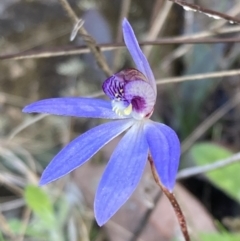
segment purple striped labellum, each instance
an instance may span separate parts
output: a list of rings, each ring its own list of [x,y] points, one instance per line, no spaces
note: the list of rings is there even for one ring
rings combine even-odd
[[[154,91],[150,84],[148,82],[146,78],[141,72],[136,69],[126,69],[115,74],[106,80],[103,85],[103,90],[106,95],[112,100],[112,109],[120,116],[129,116],[134,118],[140,120],[144,118],[148,118],[152,115],[156,98]]]

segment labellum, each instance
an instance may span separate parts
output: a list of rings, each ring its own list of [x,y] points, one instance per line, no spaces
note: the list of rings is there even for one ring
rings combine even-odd
[[[156,100],[156,96],[152,87],[149,83],[147,79],[141,72],[136,69],[127,69],[119,72],[115,74],[110,77],[104,82],[102,87],[104,92],[112,101],[112,106],[113,110],[120,116],[128,116],[138,120],[145,118],[149,118],[152,114]]]

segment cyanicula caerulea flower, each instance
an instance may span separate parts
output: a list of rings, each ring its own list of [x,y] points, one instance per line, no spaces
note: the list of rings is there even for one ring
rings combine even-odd
[[[92,98],[56,98],[41,100],[26,106],[23,111],[29,113],[35,112],[69,116],[112,119],[113,121],[100,125],[86,132],[75,139],[56,155],[47,167],[43,173],[40,182],[40,186],[53,181],[67,174],[80,166],[86,162],[105,145],[113,139],[127,130],[127,131],[113,152],[104,172],[96,193],[94,205],[94,210],[96,219],[99,225],[106,223],[129,198],[137,186],[143,173],[149,154],[152,156],[158,174],[162,184],[170,191],[173,189],[179,162],[180,152],[180,146],[178,138],[174,131],[166,125],[154,122],[149,119],[153,112],[156,99],[156,85],[153,73],[146,58],[140,48],[133,31],[128,21],[124,19],[122,24],[125,43],[136,65],[137,69],[127,69],[115,74],[107,79],[103,84],[103,90],[110,99],[110,101]]]

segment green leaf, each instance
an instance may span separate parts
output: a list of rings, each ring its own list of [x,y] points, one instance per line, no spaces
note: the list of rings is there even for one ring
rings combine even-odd
[[[54,215],[53,206],[48,195],[47,194],[43,189],[37,186],[30,185],[26,187],[24,195],[25,199],[27,204],[38,217],[46,224],[51,226],[55,224],[55,219]]]
[[[4,237],[3,236],[1,230],[0,232],[0,241],[5,241]]]
[[[240,200],[240,174],[239,176],[240,171],[240,167],[239,163],[234,163],[234,164],[206,173],[206,176],[218,187],[224,191],[232,197],[238,201]],[[200,143],[195,145],[191,148],[190,152],[195,162],[199,165],[204,165],[213,163],[216,161],[230,157],[234,154],[228,149],[222,146],[208,142]]]
[[[239,241],[240,239],[240,235],[236,234],[234,234],[223,232],[225,233],[214,233],[202,234],[200,235],[201,239],[201,241]]]

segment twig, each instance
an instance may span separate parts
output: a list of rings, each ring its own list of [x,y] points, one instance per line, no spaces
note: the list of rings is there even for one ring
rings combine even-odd
[[[150,29],[147,35],[147,39],[150,40],[155,40],[161,31],[165,23],[170,11],[172,7],[173,3],[167,2],[166,1],[163,7],[158,13],[153,22],[151,25]],[[149,57],[152,49],[152,45],[149,46],[147,46],[144,48],[144,52],[147,58]]]
[[[236,162],[240,161],[240,152],[239,152],[226,159],[219,160],[213,163],[201,166],[188,168],[182,170],[178,172],[177,178],[178,180],[201,174],[212,171],[217,169],[222,168],[228,165],[230,165]]]
[[[50,115],[46,114],[40,114],[38,115],[33,117],[29,120],[24,121],[15,128],[13,129],[9,135],[8,139],[9,141],[13,139],[15,136],[28,127],[33,124],[43,119],[48,116]],[[103,91],[99,91],[89,95],[84,96],[86,97],[93,98],[97,97],[104,96],[104,95]]]
[[[212,17],[215,19],[223,19],[229,21],[231,23],[236,23],[240,24],[240,19],[228,15],[220,12],[208,9],[200,6],[196,4],[185,2],[187,1],[177,0],[167,0],[173,2],[181,6],[186,10],[190,10],[195,11],[206,14],[207,16]]]
[[[29,221],[31,216],[31,212],[30,208],[26,207],[23,214],[22,226],[20,231],[20,235],[16,241],[24,241],[24,237],[26,232]]]
[[[159,201],[162,196],[162,192],[160,190],[156,195],[153,201],[153,207],[147,209],[144,214],[139,223],[136,230],[134,232],[130,240],[131,241],[137,241],[141,235],[144,229],[148,223],[149,218],[150,218],[152,213],[153,213],[157,206],[158,201]]]
[[[239,28],[238,26],[232,27],[223,28],[225,21],[221,20],[223,21],[214,21],[208,26],[209,30],[191,34],[190,35],[193,39],[200,38],[208,37],[220,32],[223,33],[222,31],[224,31],[226,33],[230,31],[230,33],[233,28]],[[161,69],[166,69],[166,66],[169,66],[174,59],[179,58],[182,56],[194,46],[192,45],[187,45],[189,46],[183,45],[181,45],[169,54],[163,58],[161,66]],[[228,15],[235,16],[239,14],[240,10],[240,4],[235,4],[227,13]]]
[[[4,54],[0,55],[0,60],[13,59],[15,60],[41,58],[46,58],[62,56],[77,55],[88,53],[92,52],[91,51],[88,46],[82,45],[80,46],[67,46],[57,47],[49,49],[37,50],[29,50],[21,52],[9,54]],[[161,45],[184,44],[204,44],[227,43],[236,43],[240,42],[240,37],[226,38],[203,38],[195,39],[194,35],[187,37],[159,38],[158,40],[150,41],[139,41],[140,46]],[[98,47],[101,51],[110,51],[115,50],[121,48],[125,48],[125,43],[111,43],[109,44],[99,44]],[[240,27],[234,28],[229,29],[228,27],[229,31],[222,32],[220,33],[233,32],[240,31]],[[205,37],[204,35],[201,37]]]
[[[233,16],[237,16],[240,12],[240,3],[237,3],[236,1],[236,3],[232,5],[232,7],[225,13],[228,15]],[[223,20],[221,21],[215,21],[213,25],[211,24],[209,29],[213,29],[212,30],[221,28],[221,27],[227,22]]]
[[[12,200],[6,202],[2,202],[0,208],[0,212],[4,212],[12,210],[17,209],[25,205],[25,200],[23,198],[20,198]]]
[[[179,224],[181,228],[182,233],[185,239],[185,241],[190,241],[189,233],[188,233],[186,221],[181,209],[173,193],[169,192],[161,183],[160,181],[157,173],[152,159],[150,155],[149,155],[148,159],[150,163],[151,169],[154,179],[157,184],[161,189],[165,195],[166,195],[170,202],[174,210],[178,220]]]
[[[181,147],[182,153],[186,152],[196,140],[202,136],[210,127],[220,119],[227,113],[232,109],[237,106],[240,102],[240,96],[238,92],[237,94],[221,107],[219,108],[214,112],[204,121],[191,133],[189,137],[188,137],[182,142],[182,146]]]
[[[135,235],[126,228],[118,224],[118,223],[111,220],[108,221],[108,225],[111,229],[112,228],[117,231],[120,235],[118,235],[122,237],[124,236],[123,240],[127,240],[128,237],[133,237],[131,236]],[[135,240],[138,241],[148,241],[146,240],[141,239],[143,238],[138,238],[138,239]]]
[[[83,26],[82,27],[78,29],[79,34],[80,34],[93,54],[99,67],[103,70],[106,75],[106,76],[110,76],[112,74],[103,55],[102,55],[101,51],[96,42],[88,33]],[[66,11],[69,17],[70,17],[74,24],[78,23],[79,21],[78,17],[72,9],[67,0],[59,0],[63,7]]]
[[[116,41],[118,43],[122,42],[122,22],[123,18],[127,17],[130,9],[131,1],[132,0],[122,0],[121,12],[120,15],[118,25]],[[119,61],[121,58],[121,53],[118,48],[116,50],[114,54],[113,67],[113,69],[117,71],[118,69]]]
[[[0,92],[0,103],[2,104],[6,104],[4,103],[8,104],[22,108],[23,107],[28,103],[28,99],[23,97],[18,96],[11,94],[6,93],[4,92]]]
[[[240,69],[236,69],[236,70],[223,71],[213,72],[202,74],[189,75],[180,77],[166,78],[158,80],[156,80],[157,85],[175,83],[187,81],[204,80],[202,79],[214,78],[227,77],[231,76],[240,75]]]
[[[30,119],[28,119],[22,122],[21,124],[14,128],[13,129],[9,135],[8,139],[9,141],[11,140],[19,133],[23,130],[27,128],[29,126],[43,119],[47,116],[49,115],[47,114],[40,114],[36,116],[35,116]]]
[[[204,74],[200,74],[190,75],[181,77],[163,78],[165,79],[156,80],[157,85],[168,84],[181,82],[188,81],[201,80],[209,78],[221,78],[231,76],[240,75],[240,68],[239,70],[237,69],[238,70],[223,71],[213,72]],[[30,125],[48,116],[47,114],[43,114],[32,118],[29,122],[26,122],[21,124],[11,133],[9,137],[10,139],[14,137],[20,132]],[[95,98],[104,96],[104,94],[101,90],[90,95],[87,95],[87,97],[90,97]],[[183,147],[183,151],[185,148],[186,147]]]
[[[23,190],[19,187],[18,187],[16,183],[12,183],[11,175],[9,175],[6,173],[0,173],[0,185],[4,185],[15,194],[19,196],[22,196],[23,194]]]
[[[70,37],[70,41],[72,41],[76,38],[77,34],[78,33],[80,28],[82,28],[82,27],[84,23],[85,22],[81,19],[79,19],[77,23],[75,25],[71,33]]]
[[[13,240],[14,240],[15,236],[12,231],[7,221],[1,212],[0,213],[0,229],[2,232],[4,234],[9,237]]]
[[[201,80],[209,78],[220,78],[229,76],[240,75],[240,69],[238,70],[222,71],[209,73],[205,74],[201,74],[191,75],[181,77],[165,78],[160,80],[156,80],[157,85],[175,83],[180,82],[197,80]],[[48,116],[47,114],[41,114],[41,115],[34,117],[29,121],[27,122],[22,123],[17,127],[13,131],[10,135],[9,138],[10,139],[14,137],[20,132],[30,125]],[[87,95],[87,97],[90,97],[95,98],[104,96],[104,94],[101,90],[90,95]],[[183,147],[183,151],[185,148],[186,147]]]

